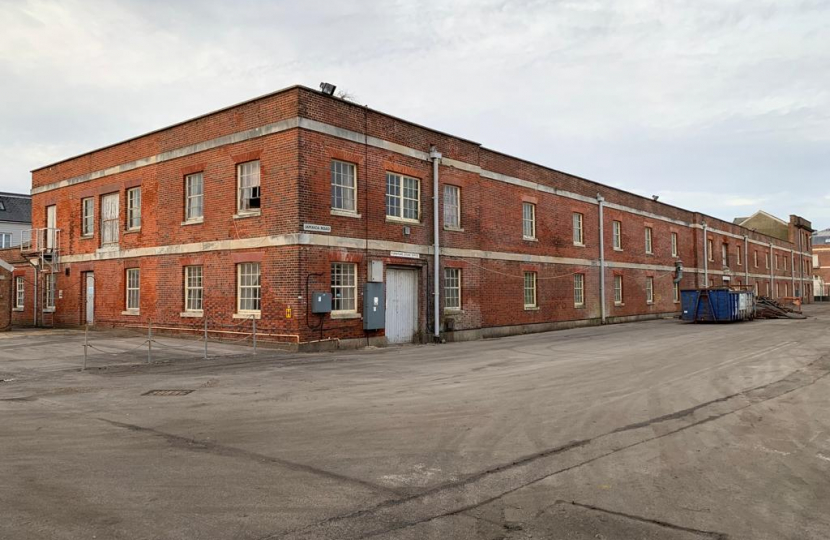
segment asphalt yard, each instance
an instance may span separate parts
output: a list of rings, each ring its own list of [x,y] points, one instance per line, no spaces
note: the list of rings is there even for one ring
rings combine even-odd
[[[827,539],[830,533],[830,306],[806,306],[807,320],[775,320],[725,325],[692,325],[666,320],[588,328],[465,343],[308,354],[252,349],[244,344],[214,344],[206,361],[199,341],[161,337],[150,364],[140,335],[95,331],[91,341],[102,350],[82,372],[84,332],[62,330],[0,333],[0,539],[356,539],[361,538],[434,539]]]

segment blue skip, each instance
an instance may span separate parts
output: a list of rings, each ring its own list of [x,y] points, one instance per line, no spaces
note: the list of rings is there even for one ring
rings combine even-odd
[[[681,291],[681,320],[691,322],[728,322],[754,320],[755,297],[754,292],[747,290],[733,290],[727,287],[719,288],[691,289]]]

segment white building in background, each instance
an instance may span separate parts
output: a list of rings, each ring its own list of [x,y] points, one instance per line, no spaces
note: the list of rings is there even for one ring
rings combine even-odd
[[[20,245],[22,232],[31,230],[31,195],[0,192],[0,249],[16,246]]]

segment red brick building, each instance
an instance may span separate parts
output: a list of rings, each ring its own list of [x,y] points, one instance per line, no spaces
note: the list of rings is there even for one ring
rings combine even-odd
[[[490,150],[474,142],[439,132],[303,87],[293,87],[33,171],[33,227],[40,228],[23,247],[28,259],[41,258],[41,306],[47,324],[155,325],[173,328],[247,324],[252,316],[273,338],[304,342],[333,337],[358,343],[413,341],[433,335],[435,222],[439,236],[439,331],[451,340],[656,317],[679,312],[678,289],[708,285],[758,285],[761,294],[792,296],[809,287],[810,245],[766,236],[727,222],[659,202]],[[333,292],[332,313],[313,314],[309,304],[314,292]],[[383,284],[387,299],[363,298],[366,282]],[[810,223],[794,216],[789,223],[795,238],[810,231]],[[17,324],[31,322],[32,306],[15,313]],[[434,214],[433,179],[438,172],[438,214]],[[369,327],[386,305],[380,329]],[[682,280],[674,285],[677,265],[682,265]]]

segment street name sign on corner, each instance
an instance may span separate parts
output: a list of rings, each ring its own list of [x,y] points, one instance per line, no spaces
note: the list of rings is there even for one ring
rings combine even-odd
[[[316,224],[308,223],[303,223],[303,230],[307,232],[312,232],[331,233],[331,226],[325,225]]]

